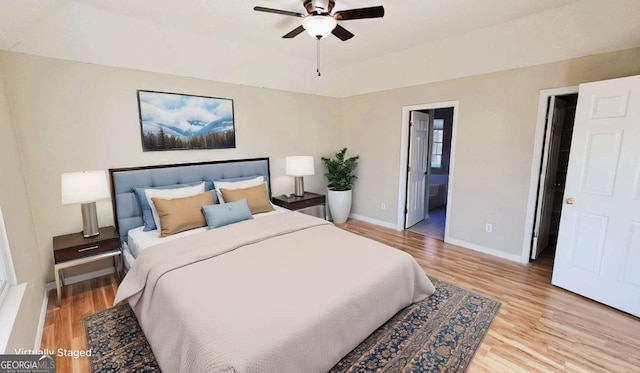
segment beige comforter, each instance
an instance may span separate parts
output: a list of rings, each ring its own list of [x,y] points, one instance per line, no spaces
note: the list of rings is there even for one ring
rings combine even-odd
[[[325,372],[399,310],[432,294],[435,289],[420,267],[410,255],[377,242],[346,232],[322,220],[295,212],[288,212],[226,226],[161,244],[146,250],[141,254],[119,287],[115,302],[129,300],[163,372]]]

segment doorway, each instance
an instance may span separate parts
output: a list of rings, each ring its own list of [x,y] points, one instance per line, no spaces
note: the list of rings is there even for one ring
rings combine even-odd
[[[452,164],[455,140],[455,128],[457,101],[431,104],[419,105],[403,108],[403,120],[401,166],[398,221],[398,229],[403,230],[407,229],[431,237],[445,241],[448,236],[447,231],[447,210],[451,197]]]
[[[577,93],[549,96],[547,100],[546,116],[538,183],[531,243],[530,260],[536,260],[540,258],[553,261],[558,236],[569,157],[578,96]]]

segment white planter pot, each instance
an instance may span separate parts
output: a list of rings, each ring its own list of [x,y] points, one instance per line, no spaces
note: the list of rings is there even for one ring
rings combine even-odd
[[[328,204],[332,219],[334,223],[340,224],[346,222],[350,212],[352,200],[352,190],[344,191],[338,191],[328,190]]]

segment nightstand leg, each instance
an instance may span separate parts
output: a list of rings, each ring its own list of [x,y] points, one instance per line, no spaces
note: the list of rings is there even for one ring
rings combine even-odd
[[[121,282],[123,280],[124,266],[124,257],[122,251],[121,252],[119,258],[119,272]]]
[[[121,266],[121,260],[122,254],[118,254],[120,255],[115,255],[113,258],[113,263],[115,271],[116,279],[120,282],[122,281]]]
[[[58,306],[61,306],[61,288],[60,281],[59,270],[57,266],[54,266],[55,284],[56,282],[57,298]]]

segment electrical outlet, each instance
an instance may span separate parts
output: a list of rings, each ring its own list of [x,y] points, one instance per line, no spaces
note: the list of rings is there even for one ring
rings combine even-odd
[[[493,229],[493,225],[490,223],[486,223],[485,228],[486,232],[488,233],[492,233]]]
[[[385,203],[381,203],[380,205],[380,209],[384,211],[385,209],[386,211],[386,205]]]

